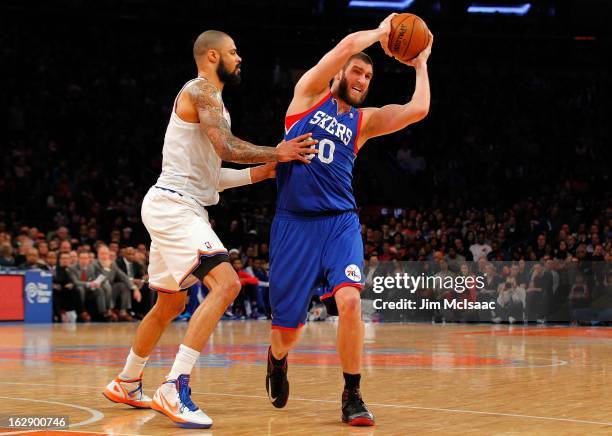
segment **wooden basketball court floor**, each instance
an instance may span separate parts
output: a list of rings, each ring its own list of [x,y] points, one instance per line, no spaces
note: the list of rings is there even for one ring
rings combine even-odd
[[[183,430],[152,410],[136,410],[109,402],[101,394],[103,387],[121,370],[136,324],[43,325],[0,324],[0,415],[69,415],[71,434],[158,435],[313,435],[498,434],[612,434],[612,329],[521,326],[400,324],[367,324],[362,390],[366,401],[378,419],[376,428],[354,428],[341,424],[339,406],[342,377],[334,347],[335,327],[334,323],[314,323],[307,325],[300,348],[291,354],[289,372],[291,395],[286,409],[273,409],[266,397],[264,378],[269,323],[264,321],[221,322],[192,375],[193,400],[215,420],[212,430]],[[187,325],[174,322],[162,338],[145,371],[145,391],[152,394],[172,362]],[[56,436],[61,431],[31,432]],[[0,434],[15,434],[14,430],[3,428]]]

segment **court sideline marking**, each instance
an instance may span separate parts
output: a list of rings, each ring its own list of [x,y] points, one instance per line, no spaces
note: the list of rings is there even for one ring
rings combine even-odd
[[[612,426],[612,422],[600,421],[595,421],[567,418],[561,418],[532,415],[526,415],[513,413],[493,412],[463,409],[440,408],[410,405],[403,405],[379,403],[367,403],[372,406],[394,408],[402,408],[416,410],[432,411],[450,413],[456,413],[471,414],[491,416],[499,416],[540,420],[607,426]],[[214,396],[222,396],[244,398],[268,399],[268,396],[238,394],[207,392],[200,392],[192,391],[192,394]],[[72,385],[48,384],[36,383],[36,386],[65,387],[88,389],[103,390],[105,387],[99,387]],[[333,400],[313,399],[295,397],[291,397],[291,400],[297,401],[321,403],[336,404],[339,402]],[[32,383],[8,382],[0,382],[0,384],[13,385],[25,385],[32,386]],[[83,408],[79,406],[72,406],[74,407]],[[42,402],[47,402],[40,400],[36,400]],[[55,403],[59,405],[64,403]],[[78,425],[86,425],[82,423]]]

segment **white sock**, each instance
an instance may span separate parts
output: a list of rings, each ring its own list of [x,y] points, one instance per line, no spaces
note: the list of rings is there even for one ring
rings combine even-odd
[[[133,349],[130,349],[130,352],[127,358],[123,371],[119,374],[119,378],[123,380],[128,380],[140,378],[140,374],[141,375],[148,359],[148,357],[140,357],[134,353]]]
[[[201,353],[186,346],[181,344],[175,360],[170,372],[166,377],[167,380],[174,380],[178,378],[178,376],[183,374],[190,375],[191,371]]]

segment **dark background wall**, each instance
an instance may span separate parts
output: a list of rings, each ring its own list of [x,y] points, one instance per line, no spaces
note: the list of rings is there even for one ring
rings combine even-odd
[[[161,1],[109,1],[3,2],[0,6],[0,42],[2,97],[0,112],[4,133],[0,139],[0,220],[9,226],[34,225],[46,228],[85,217],[110,230],[117,215],[138,224],[140,199],[158,176],[164,132],[174,96],[184,82],[195,75],[190,44],[201,31],[215,27],[233,35],[244,61],[242,86],[223,92],[237,135],[261,144],[274,145],[281,139],[284,112],[292,94],[293,80],[348,32],[375,26],[389,11],[347,9],[347,1],[191,1],[175,2]],[[607,60],[611,46],[607,19],[611,7],[603,1],[536,1],[527,17],[477,16],[465,13],[467,2],[416,0],[409,10],[424,17],[436,36],[430,67],[433,101],[428,119],[394,135],[371,141],[358,156],[354,180],[359,206],[439,206],[456,205],[498,208],[529,200],[574,208],[577,201],[583,209],[597,211],[610,205],[610,75]],[[368,49],[375,62],[375,76],[367,102],[368,106],[407,101],[414,87],[414,72],[384,56],[378,46]],[[223,194],[223,203],[212,212],[219,217],[235,216],[241,210],[264,207],[271,214],[275,187],[269,181],[265,185],[244,188]],[[400,166],[396,151],[406,147],[426,165],[424,170],[411,173]]]

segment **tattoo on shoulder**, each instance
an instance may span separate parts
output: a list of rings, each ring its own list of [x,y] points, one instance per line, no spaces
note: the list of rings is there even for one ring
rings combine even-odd
[[[221,101],[218,89],[208,81],[204,80],[200,80],[191,85],[187,90],[192,101],[196,108],[201,109],[208,109],[212,107],[221,107]]]
[[[231,134],[230,128],[223,114],[223,107],[219,91],[214,85],[207,81],[202,80],[195,83],[187,89],[190,98],[195,108],[199,114],[200,119],[200,123],[206,134],[210,136],[209,128],[215,128],[224,130],[225,135]]]
[[[189,87],[187,91],[200,117],[200,126],[211,142],[217,153],[222,160],[241,163],[254,163],[275,161],[275,149],[270,147],[260,147],[235,137],[231,132],[231,128],[223,115],[223,106],[218,89],[208,81],[202,80]]]

